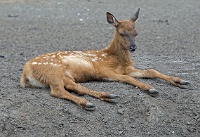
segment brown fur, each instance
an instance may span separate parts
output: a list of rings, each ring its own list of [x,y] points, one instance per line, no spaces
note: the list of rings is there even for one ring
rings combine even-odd
[[[181,87],[181,84],[187,84],[187,82],[180,79],[180,78],[168,76],[162,74],[157,71],[152,69],[146,70],[138,70],[132,67],[133,63],[130,56],[130,50],[131,46],[136,48],[134,41],[138,31],[135,30],[135,22],[137,19],[139,13],[139,9],[131,20],[117,21],[115,17],[111,14],[107,12],[107,17],[108,23],[112,24],[116,29],[113,39],[108,47],[99,51],[94,50],[84,51],[73,51],[57,52],[45,54],[32,59],[25,64],[21,78],[20,83],[23,88],[27,86],[32,87],[49,86],[51,90],[50,94],[55,97],[62,98],[69,100],[86,109],[93,109],[94,105],[89,102],[84,98],[77,97],[66,90],[72,90],[80,94],[87,94],[106,101],[111,101],[118,96],[104,92],[97,92],[86,88],[76,83],[80,82],[84,82],[94,80],[110,80],[124,82],[135,86],[143,90],[152,95],[158,94],[158,92],[150,85],[139,82],[134,78],[160,78],[165,80],[176,86]]]

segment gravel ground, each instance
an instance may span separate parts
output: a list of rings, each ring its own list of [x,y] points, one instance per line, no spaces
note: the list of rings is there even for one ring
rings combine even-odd
[[[3,137],[71,137],[75,136],[80,137],[112,137],[116,136],[125,137],[196,137],[200,136],[200,74],[200,1],[198,0],[130,0],[67,0],[60,1],[50,0],[0,0],[0,7],[0,100],[0,136]],[[95,111],[87,111],[68,101],[49,96],[49,89],[34,89],[28,88],[24,89],[20,88],[19,81],[23,66],[28,60],[41,54],[54,51],[75,50],[100,49],[108,45],[113,35],[114,28],[106,22],[106,11],[112,12],[118,20],[129,19],[132,15],[140,7],[141,9],[139,18],[137,21],[137,29],[139,33],[136,42],[138,49],[132,55],[136,67],[141,69],[154,68],[166,74],[180,77],[191,82],[191,85],[186,89],[179,89],[162,80],[143,79],[139,80],[152,85],[160,92],[159,96],[155,98],[130,85],[116,82],[102,82],[94,81],[81,84],[91,89],[99,91],[107,91],[121,96],[115,104],[104,102],[86,95],[84,97],[97,106]]]

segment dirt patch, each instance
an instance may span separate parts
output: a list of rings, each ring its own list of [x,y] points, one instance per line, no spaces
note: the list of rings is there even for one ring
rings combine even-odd
[[[200,17],[199,0],[183,1],[169,1],[162,2],[158,0],[140,1],[133,2],[116,0],[109,1],[78,1],[67,1],[56,2],[51,0],[39,2],[30,0],[25,2],[11,1],[1,1],[0,10],[0,33],[0,76],[0,136],[4,137],[59,136],[86,136],[90,137],[99,136],[153,136],[185,136],[196,137],[200,135],[200,74],[200,28]],[[19,81],[23,66],[27,60],[41,54],[54,51],[73,50],[98,49],[105,47],[109,42],[113,36],[114,28],[107,23],[105,16],[106,10],[112,13],[119,19],[129,19],[139,6],[141,9],[140,16],[137,22],[137,27],[139,34],[136,42],[138,46],[137,51],[132,55],[136,67],[141,69],[154,68],[168,75],[178,76],[191,82],[191,86],[186,89],[179,89],[162,80],[141,79],[140,81],[153,85],[160,93],[159,97],[154,98],[146,94],[140,90],[130,85],[116,82],[98,82],[80,83],[84,86],[97,91],[106,91],[120,95],[118,103],[114,104],[107,103],[88,96],[83,96],[96,105],[96,110],[92,112],[84,110],[69,101],[60,99],[54,98],[49,95],[49,89],[32,89],[28,88],[24,89],[20,88]]]

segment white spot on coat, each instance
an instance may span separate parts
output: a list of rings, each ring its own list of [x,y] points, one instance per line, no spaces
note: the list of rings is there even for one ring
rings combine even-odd
[[[61,58],[63,58],[63,56],[61,55],[58,56]]]
[[[101,54],[101,56],[106,57],[107,55],[108,54],[105,53]]]
[[[46,62],[42,64],[46,65],[49,64],[47,63],[49,62]]]
[[[82,54],[84,52],[80,51],[72,51],[78,54]]]
[[[39,64],[36,62],[32,62],[33,65]]]
[[[95,57],[91,59],[94,63],[96,61],[100,58],[97,57]]]

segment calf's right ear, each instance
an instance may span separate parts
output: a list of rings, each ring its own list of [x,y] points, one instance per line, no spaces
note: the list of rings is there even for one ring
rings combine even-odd
[[[107,21],[108,23],[114,25],[112,26],[117,27],[119,23],[117,20],[111,13],[108,12],[106,13],[107,17]]]

